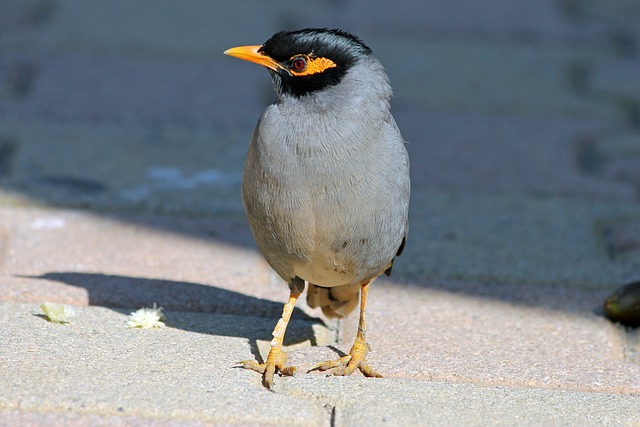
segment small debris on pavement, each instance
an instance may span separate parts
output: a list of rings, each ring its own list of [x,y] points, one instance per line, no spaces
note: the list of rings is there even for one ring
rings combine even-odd
[[[152,308],[142,308],[130,314],[128,318],[127,325],[128,328],[138,328],[143,329],[162,328],[166,326],[164,322],[165,318],[162,307],[157,307],[155,303]]]
[[[48,302],[44,302],[40,304],[40,308],[43,310],[45,318],[50,322],[59,323],[69,323],[69,319],[76,316],[77,314],[72,306],[67,305]]]

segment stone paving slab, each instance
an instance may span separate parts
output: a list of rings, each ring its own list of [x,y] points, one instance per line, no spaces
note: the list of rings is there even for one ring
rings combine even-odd
[[[122,124],[130,128],[143,126],[155,128],[157,134],[172,126],[212,127],[221,131],[243,130],[249,133],[265,106],[275,98],[267,72],[259,67],[240,66],[218,51],[219,58],[167,58],[77,53],[45,53],[22,50],[18,52],[4,53],[0,59],[0,75],[12,96],[0,97],[0,113],[14,120],[78,121],[91,124],[103,122]],[[242,96],[242,89],[247,90],[247,96]]]
[[[433,37],[441,37],[454,35],[478,38],[537,40],[555,39],[570,36],[575,30],[572,24],[565,16],[557,1],[549,0],[537,1],[535,5],[527,1],[493,0],[482,4],[469,0],[418,2],[412,5],[411,13],[382,0],[373,1],[356,0],[345,3],[345,12],[346,20],[359,31],[383,32],[424,37],[426,33]]]
[[[576,66],[589,68],[593,64],[610,62],[611,57],[605,53],[593,50],[561,47],[540,47],[464,41],[423,42],[419,41],[408,43],[403,39],[387,39],[378,42],[376,52],[388,71],[396,94],[401,94],[403,102],[440,111],[478,111],[496,114],[522,114],[526,115],[606,118],[614,120],[621,115],[620,107],[614,103],[591,97],[575,88],[571,80],[571,69]]]
[[[627,100],[633,99],[637,100],[640,99],[640,83],[637,77],[640,72],[640,60],[633,58],[628,58],[601,65],[594,70],[591,80],[591,85],[593,90],[605,95],[618,97]]]
[[[0,223],[3,227],[5,245],[2,269],[4,279],[2,298],[20,301],[42,301],[47,299],[79,305],[95,305],[129,307],[157,303],[171,309],[187,311],[208,311],[225,310],[233,314],[233,307],[249,315],[259,301],[266,303],[269,299],[286,300],[287,290],[283,283],[278,284],[270,282],[271,270],[255,250],[241,247],[250,243],[251,236],[245,221],[222,219],[193,221],[139,216],[139,225],[77,211],[25,208],[0,208]],[[239,292],[249,289],[256,298],[242,297]],[[227,244],[210,239],[221,235],[230,240]],[[276,309],[268,312],[269,316],[282,312],[278,303]]]
[[[609,4],[603,4],[595,0],[582,0],[576,3],[582,14],[595,18],[613,22],[633,23],[635,20],[640,19],[640,5],[636,2],[632,0],[624,0],[613,2]]]
[[[410,8],[400,8],[383,0],[352,0],[345,4],[343,14],[336,18],[341,25],[350,28],[368,38],[391,34],[409,39],[454,40],[481,40],[499,44],[520,44],[536,46],[576,46],[602,50],[611,50],[623,55],[633,55],[640,40],[640,34],[634,21],[637,14],[627,12],[635,7],[632,1],[601,2],[588,0],[540,0],[533,3],[523,0],[489,0],[481,4],[472,0],[437,0],[413,3]]]
[[[334,10],[329,2],[320,2],[309,5],[293,1],[281,2],[276,6],[255,0],[245,0],[239,5],[234,2],[218,3],[196,0],[185,1],[178,9],[171,0],[142,0],[134,3],[122,0],[105,3],[76,0],[59,0],[51,3],[51,10],[43,21],[28,22],[32,24],[10,32],[2,41],[5,48],[18,50],[25,47],[51,51],[119,52],[123,53],[140,52],[155,56],[218,56],[226,48],[240,44],[254,44],[262,42],[271,34],[285,27],[306,21],[307,25]],[[28,17],[37,12],[38,3],[31,6],[13,10],[13,16]],[[245,40],[237,40],[240,34]],[[119,24],[114,32],[114,23]]]
[[[263,390],[257,373],[232,368],[238,357],[251,357],[249,341],[257,334],[267,332],[262,318],[167,312],[168,327],[161,330],[126,330],[124,313],[101,307],[78,308],[79,314],[67,325],[49,323],[38,315],[37,305],[1,303],[0,339],[3,344],[0,354],[1,371],[0,416],[9,421],[28,418],[38,421],[69,418],[78,424],[93,417],[104,420],[122,416],[123,420],[172,421],[186,425],[205,423],[280,425],[348,425],[363,423],[377,425],[384,423],[423,425],[456,425],[500,424],[513,420],[546,424],[633,425],[640,415],[637,411],[638,396],[497,387],[436,381],[403,380],[398,378],[378,379],[325,377],[320,374],[301,374],[293,378],[277,378],[275,393]],[[298,321],[294,321],[290,332],[295,335]]]
[[[307,378],[303,381],[288,381],[282,388],[282,392],[294,396],[305,396],[335,405],[334,416],[335,425],[363,425],[380,426],[393,425],[458,426],[505,425],[594,425],[636,425],[640,419],[640,414],[637,409],[640,399],[636,396],[625,396],[591,393],[579,393],[555,390],[538,390],[500,387],[487,387],[468,384],[454,384],[443,382],[427,382],[407,380],[361,380],[353,378],[339,378],[330,382],[323,378]],[[342,392],[349,390],[348,395]]]
[[[401,277],[435,279],[439,278],[493,281],[534,285],[549,284],[613,290],[626,282],[637,279],[640,268],[640,251],[634,248],[617,259],[615,255],[616,250],[607,239],[609,229],[623,219],[627,221],[640,217],[639,203],[541,196],[537,197],[477,193],[415,190],[412,194],[411,229],[406,252],[395,262]],[[413,241],[412,236],[421,236]]]
[[[473,113],[438,113],[405,106],[394,108],[394,115],[408,143],[406,146],[412,160],[412,188],[436,188],[456,190],[542,195],[549,194],[575,197],[636,200],[636,187],[634,181],[622,182],[600,172],[600,163],[604,168],[608,161],[607,141],[618,137],[609,133],[613,123],[605,120],[579,120],[575,119],[522,116],[497,116]],[[640,146],[631,137],[625,147]],[[617,155],[628,157],[630,148]],[[595,172],[592,162],[598,162]]]
[[[163,419],[126,416],[108,415],[80,414],[72,412],[51,413],[44,413],[20,411],[0,411],[0,423],[4,425],[12,425],[24,427],[52,426],[77,427],[93,426],[98,427],[149,427],[153,426],[168,427],[199,427],[212,426],[217,424],[211,422],[191,421],[171,419],[167,420]],[[234,426],[241,426],[243,423],[233,423]],[[251,427],[251,422],[244,424]]]
[[[636,131],[622,130],[622,131],[606,133],[601,135],[594,139],[589,141],[586,146],[588,152],[591,152],[591,162],[590,169],[594,175],[618,185],[629,185],[630,188],[635,189],[636,194],[640,194],[640,133]]]
[[[596,313],[602,301],[597,292],[579,292],[539,286],[526,289],[512,286],[496,286],[490,293],[477,284],[460,284],[457,291],[445,288],[435,290],[429,286],[410,286],[375,282],[369,294],[367,333],[372,350],[368,358],[371,365],[387,376],[427,380],[471,383],[479,385],[544,388],[606,393],[640,395],[640,366],[626,358],[628,344],[624,332]],[[342,323],[340,330],[341,350],[348,351],[355,337],[357,320],[355,316]]]
[[[67,206],[86,207],[112,210],[123,209],[170,213],[241,214],[240,185],[241,173],[249,137],[202,128],[198,131],[177,127],[138,127],[111,125],[64,124],[4,121],[0,127],[0,132],[17,147],[12,160],[12,173],[3,180],[3,185],[28,194],[32,197]]]
[[[262,390],[258,375],[232,367],[242,358],[253,358],[249,341],[270,333],[271,326],[259,318],[183,313],[167,313],[168,328],[160,330],[135,330],[126,328],[126,314],[101,307],[77,308],[79,313],[70,324],[53,324],[36,315],[41,312],[37,305],[2,303],[0,311],[0,363],[3,368],[0,374],[0,407],[4,411],[63,413],[73,412],[81,415],[126,416],[167,420],[270,425],[329,425],[329,415],[320,403]],[[292,325],[292,339],[307,329],[297,320]],[[274,414],[273,407],[280,409]]]

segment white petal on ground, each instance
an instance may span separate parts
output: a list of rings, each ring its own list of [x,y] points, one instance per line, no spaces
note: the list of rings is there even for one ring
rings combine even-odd
[[[163,321],[165,318],[162,307],[156,307],[155,302],[153,308],[142,308],[130,314],[127,321],[127,328],[134,328],[147,329],[158,328],[162,328],[166,325]]]

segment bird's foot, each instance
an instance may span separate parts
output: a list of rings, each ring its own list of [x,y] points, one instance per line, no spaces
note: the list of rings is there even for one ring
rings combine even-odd
[[[382,376],[368,365],[365,360],[365,357],[368,350],[368,346],[364,340],[357,339],[351,349],[349,354],[334,360],[326,361],[318,364],[308,371],[327,371],[333,369],[332,375],[339,376],[344,376],[351,375],[357,368],[367,377],[372,377],[381,378]]]
[[[286,365],[286,354],[281,347],[272,347],[265,362],[266,363],[259,363],[254,360],[246,360],[238,363],[241,367],[261,373],[263,376],[262,384],[271,391],[272,391],[274,374],[277,372],[281,375],[290,376],[294,375],[296,368],[291,366]]]

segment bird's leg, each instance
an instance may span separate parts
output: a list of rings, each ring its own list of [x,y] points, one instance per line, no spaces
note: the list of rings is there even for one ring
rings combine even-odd
[[[294,288],[291,292],[288,302],[284,305],[282,315],[276,325],[272,334],[273,338],[270,344],[271,348],[265,363],[260,364],[253,360],[247,360],[240,362],[240,365],[246,369],[250,369],[263,374],[263,385],[271,391],[273,384],[273,378],[276,371],[283,375],[292,376],[297,368],[286,365],[286,355],[282,347],[283,342],[287,326],[297,300],[300,295],[300,291]]]
[[[309,372],[315,370],[324,371],[334,369],[333,375],[342,376],[350,375],[357,367],[366,377],[383,377],[367,365],[365,361],[365,357],[368,350],[368,346],[365,339],[366,329],[365,313],[367,300],[368,288],[371,281],[361,285],[361,297],[359,321],[357,335],[354,343],[348,355],[342,357],[338,359],[324,362],[319,364],[312,368]]]

